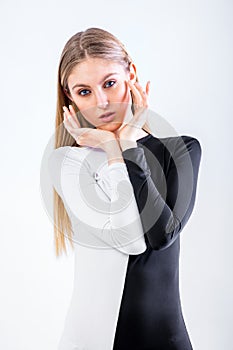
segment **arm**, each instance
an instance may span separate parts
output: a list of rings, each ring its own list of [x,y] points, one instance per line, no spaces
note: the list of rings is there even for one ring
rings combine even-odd
[[[49,169],[53,186],[63,201],[65,208],[69,214],[70,218],[84,227],[87,232],[92,234],[107,245],[116,249],[126,254],[141,254],[146,248],[141,222],[132,186],[128,176],[127,168],[124,162],[116,162],[108,165],[100,171],[97,178],[96,173],[92,171],[90,164],[94,164],[98,157],[98,152],[92,151],[85,157],[82,150],[68,146],[55,149],[49,157]],[[77,236],[79,228],[77,223]]]
[[[147,162],[143,148],[139,147],[126,149],[122,152],[134,191],[141,218],[143,229],[153,250],[161,250],[167,248],[175,241],[179,234],[185,226],[193,210],[195,199],[198,173],[202,150],[199,141],[192,137],[184,136],[178,138],[174,153],[169,161],[170,163],[166,177],[167,194],[165,201],[157,189],[151,177],[151,172]]]

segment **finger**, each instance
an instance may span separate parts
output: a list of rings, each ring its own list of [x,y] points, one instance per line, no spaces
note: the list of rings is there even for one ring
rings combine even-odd
[[[71,105],[69,105],[70,112],[72,116],[79,128],[81,127],[81,126],[76,113],[73,106]]]
[[[148,106],[147,97],[147,95],[144,91],[141,85],[137,82],[135,84],[139,91],[141,95],[142,101],[142,105],[146,107]]]
[[[69,133],[76,141],[78,143],[77,129],[74,132],[74,129],[71,124],[68,117],[67,116],[65,112],[63,113],[64,119],[64,126]]]
[[[78,128],[78,126],[77,122],[74,118],[74,117],[69,109],[65,106],[63,106],[63,109],[66,114],[67,118],[67,121],[68,125],[69,125],[74,128]]]
[[[136,107],[140,106],[142,102],[142,99],[140,91],[139,92],[136,86],[135,87],[136,82],[134,85],[131,81],[128,81],[128,83],[132,92],[134,96],[134,103]]]
[[[63,109],[64,113],[63,111],[64,123],[65,125],[70,128],[71,126],[72,128],[71,120],[70,122],[71,116],[67,107],[65,106],[63,106]]]
[[[148,81],[146,85],[146,94],[149,95],[150,87],[150,83],[152,82]]]
[[[142,87],[141,86],[138,82],[135,82],[135,85],[138,90],[140,94],[141,100],[139,105],[138,103],[138,108],[140,108],[142,106],[147,107],[148,105],[147,100],[147,96],[145,92],[144,92]]]
[[[63,112],[63,122],[64,126],[69,133],[70,133],[72,129],[72,125],[71,125],[69,120],[65,112]]]
[[[66,111],[68,118],[68,119],[71,125],[74,129],[78,127],[78,125],[73,114],[73,111],[70,110],[70,106],[71,106],[70,104],[68,109],[66,106],[67,110],[67,113]]]
[[[63,121],[64,125],[69,132],[70,132],[70,128],[72,128],[72,126],[70,122],[70,117],[69,119],[66,112],[63,112]]]
[[[139,105],[139,109],[141,107],[146,107],[147,109],[148,105],[147,94],[143,89],[141,85],[137,82],[135,84],[141,95],[141,99],[142,99],[141,105]]]

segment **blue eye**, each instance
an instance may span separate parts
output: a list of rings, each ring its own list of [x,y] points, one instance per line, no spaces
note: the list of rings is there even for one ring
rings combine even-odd
[[[86,89],[84,89],[78,92],[78,94],[82,96],[86,96],[86,94],[83,95],[82,92],[86,91],[90,91]]]
[[[112,80],[108,81],[105,85],[105,87],[109,87],[113,86],[116,82]],[[89,91],[90,92],[90,90],[84,89],[82,91],[81,89],[78,93],[78,95],[85,96],[89,94],[89,93],[84,93],[83,95],[83,92]],[[107,86],[109,83],[113,83],[111,85]]]
[[[115,81],[111,80],[109,81],[105,84],[112,83],[114,83],[110,86],[113,86],[115,83]]]

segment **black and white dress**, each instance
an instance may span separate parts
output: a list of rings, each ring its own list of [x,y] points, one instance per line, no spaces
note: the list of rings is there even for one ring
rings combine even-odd
[[[179,136],[159,138],[149,134],[137,141],[137,147],[133,147],[122,152],[124,163],[120,162],[108,165],[106,153],[99,148],[66,146],[55,149],[49,159],[49,168],[52,182],[54,187],[62,199],[71,221],[75,246],[75,270],[73,292],[58,350],[191,350],[192,347],[182,314],[179,292],[179,262],[180,234],[192,213],[195,201],[199,166],[201,157],[201,147],[199,141],[191,136]]]

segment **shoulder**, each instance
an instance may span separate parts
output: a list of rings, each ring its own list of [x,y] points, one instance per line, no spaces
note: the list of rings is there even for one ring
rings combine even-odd
[[[201,155],[202,151],[201,143],[200,142],[196,137],[189,135],[178,135],[176,136],[172,136],[163,138],[159,138],[160,142],[162,142],[164,145],[171,153],[183,151],[194,152],[200,155]]]
[[[61,180],[63,175],[68,173],[69,174],[76,173],[80,168],[83,164],[85,167],[85,154],[86,150],[83,148],[74,147],[70,146],[62,146],[64,147],[59,147],[52,150],[48,157],[48,162],[47,164],[50,177],[55,188],[60,195],[61,193]]]
[[[58,164],[66,160],[72,160],[82,161],[84,160],[88,150],[88,147],[79,147],[65,146],[61,146],[63,147],[59,147],[52,150],[48,158],[49,165],[50,164]]]
[[[185,148],[185,151],[188,151],[191,156],[199,157],[200,158],[202,153],[202,149],[200,141],[195,137],[190,135],[182,135],[178,137],[178,140],[176,146],[176,150],[178,150],[184,148]]]

